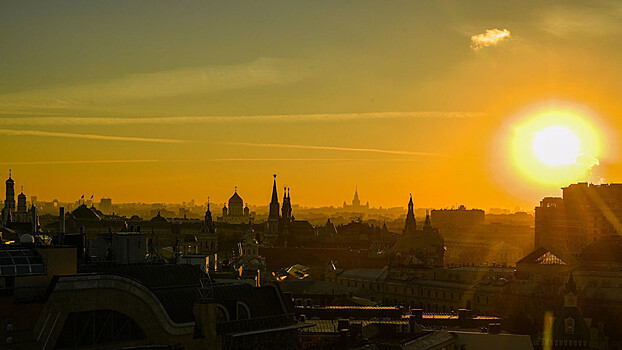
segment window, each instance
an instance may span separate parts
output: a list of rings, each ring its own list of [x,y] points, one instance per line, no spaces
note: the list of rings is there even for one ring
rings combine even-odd
[[[246,304],[238,301],[237,306],[237,319],[240,320],[250,319],[251,318],[251,314],[250,310]]]
[[[575,332],[575,322],[573,318],[569,317],[565,319],[565,333],[568,334],[574,334]]]

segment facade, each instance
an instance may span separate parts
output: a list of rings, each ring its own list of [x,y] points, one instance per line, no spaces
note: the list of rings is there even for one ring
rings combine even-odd
[[[562,189],[563,193],[561,198],[553,197],[544,198],[535,209],[535,247],[555,248],[562,249],[574,254],[578,253],[589,244],[595,240],[622,233],[622,184],[610,184],[598,185],[583,183],[576,183]]]

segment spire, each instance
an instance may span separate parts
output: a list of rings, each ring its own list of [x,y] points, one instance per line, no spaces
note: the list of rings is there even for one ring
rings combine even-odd
[[[567,283],[565,285],[565,292],[566,294],[571,293],[577,294],[577,289],[576,285],[574,281],[572,272],[571,272]]]
[[[273,182],[273,186],[271,203],[278,203],[278,197],[276,183],[276,174],[273,174],[273,178],[274,178]]]
[[[431,227],[430,213],[428,208],[427,210],[426,208],[426,219],[425,217],[424,227]]]
[[[416,219],[414,213],[414,207],[412,198],[412,194],[411,193],[410,198],[410,199],[408,203],[408,210],[405,222],[404,233],[407,234],[415,234],[416,232]]]
[[[290,189],[288,187],[287,189],[287,197],[289,201],[290,197],[290,193],[289,195],[290,191],[289,193]]]
[[[284,203],[287,199],[287,187],[284,187],[284,198],[283,196]]]

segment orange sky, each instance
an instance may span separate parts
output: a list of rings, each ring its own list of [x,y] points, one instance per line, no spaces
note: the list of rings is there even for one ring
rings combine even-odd
[[[564,182],[541,183],[518,172],[511,152],[504,147],[515,128],[530,118],[526,111],[572,105],[582,119],[594,127],[600,138],[599,165],[574,180],[621,182],[622,168],[618,165],[617,134],[622,128],[620,92],[622,88],[622,6],[612,2],[528,1],[510,4],[490,1],[280,2],[229,3],[190,1],[179,5],[164,1],[101,2],[69,1],[61,3],[0,3],[0,43],[5,49],[0,60],[0,152],[5,173],[12,167],[16,183],[41,200],[75,200],[83,194],[114,198],[113,202],[159,202],[204,201],[209,196],[216,202],[226,202],[236,185],[245,201],[255,205],[269,202],[272,174],[277,172],[279,186],[290,186],[293,202],[305,206],[338,205],[351,198],[356,184],[362,200],[374,206],[404,206],[411,192],[420,207],[449,207],[457,203],[480,208],[519,206],[531,210],[544,195],[559,195]]]

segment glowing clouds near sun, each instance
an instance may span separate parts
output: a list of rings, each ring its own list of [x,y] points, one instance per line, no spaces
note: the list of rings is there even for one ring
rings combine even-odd
[[[509,39],[511,35],[510,31],[506,29],[501,30],[496,28],[494,29],[489,29],[484,33],[479,34],[471,36],[471,49],[476,51],[482,48],[491,46],[495,46],[504,40]]]

